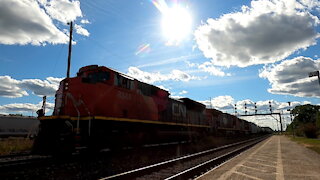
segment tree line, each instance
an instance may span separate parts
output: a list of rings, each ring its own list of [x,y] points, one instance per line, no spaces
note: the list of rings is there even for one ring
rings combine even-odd
[[[307,104],[305,105],[296,106],[291,112],[294,117],[293,122],[289,125],[287,127],[286,131],[290,133],[294,132],[295,135],[300,136],[304,136],[310,138],[315,138],[320,137],[320,106],[316,105]]]

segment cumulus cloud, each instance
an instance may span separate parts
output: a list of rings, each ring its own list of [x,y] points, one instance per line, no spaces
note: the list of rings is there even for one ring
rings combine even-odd
[[[182,90],[182,91],[177,94],[181,94],[180,95],[186,94],[189,92],[185,90]]]
[[[5,97],[12,98],[16,98],[29,95],[26,91],[30,91],[34,94],[40,96],[54,96],[56,90],[58,89],[59,83],[62,79],[62,78],[47,77],[46,80],[34,79],[28,79],[18,80],[14,79],[9,76],[0,76],[0,96]]]
[[[224,72],[219,68],[215,66],[210,62],[206,62],[200,65],[198,65],[198,68],[204,71],[204,72],[208,72],[210,75],[217,76],[222,76],[220,77],[227,76],[231,76],[231,74],[230,73],[226,73]]]
[[[85,29],[80,25],[75,24],[75,27],[76,33],[81,35],[89,37],[88,36],[91,34],[88,32],[89,31]]]
[[[24,79],[26,80],[21,80],[18,85],[20,87],[23,89],[26,89],[32,91],[34,95],[42,96],[46,95],[49,96],[53,96],[58,88],[59,84],[58,84],[47,79],[48,80],[32,79]]]
[[[90,24],[90,21],[87,19],[82,19],[80,22],[83,24]]]
[[[9,76],[0,76],[0,96],[11,98],[15,98],[25,96],[29,95],[28,94],[27,92],[18,86],[19,82],[18,80],[13,79]]]
[[[277,113],[281,113],[282,115],[283,128],[285,129],[286,125],[291,123],[290,115],[288,109],[292,109],[296,106],[306,104],[310,104],[310,102],[304,102],[306,101],[301,102],[295,101],[291,102],[289,107],[288,102],[281,102],[274,100],[253,101],[254,100],[246,99],[237,101],[231,96],[225,95],[227,96],[219,96],[208,100],[198,101],[204,104],[209,108],[214,108],[219,110],[234,115],[235,111],[235,107],[237,107],[237,115],[239,118],[244,119],[248,121],[253,122],[260,126],[265,126],[270,127],[273,129],[279,129],[279,123],[276,121],[279,121],[279,117],[274,115],[272,116],[268,115],[262,116],[238,116],[240,115],[244,115],[246,109],[248,114],[255,114],[255,104],[257,107],[257,113],[264,114],[270,113],[269,101],[271,104],[272,112]],[[245,110],[245,106],[247,107]]]
[[[302,97],[320,97],[319,85],[317,77],[313,77],[309,78],[308,75],[309,72],[312,72],[320,69],[320,59],[316,60],[306,57],[297,57],[293,59],[285,60],[279,64],[275,65],[267,66],[260,70],[259,76],[268,80],[271,86],[267,91],[274,94],[281,94],[297,96]]]
[[[0,112],[4,114],[15,113],[33,112],[35,112],[41,108],[42,106],[42,102],[37,103],[39,104],[25,103],[14,103],[10,104],[0,105]],[[47,102],[46,105],[46,110],[53,110],[55,104]]]
[[[45,45],[46,43],[57,44],[68,43],[68,37],[65,33],[58,29],[52,20],[56,20],[64,23],[68,21],[74,20],[78,17],[82,17],[79,1],[57,0],[53,1],[39,0],[2,0],[0,3],[0,44],[12,45],[17,44],[24,45],[28,44],[37,45]]]
[[[66,23],[73,21],[78,17],[82,17],[82,13],[80,7],[80,3],[79,1],[59,0],[54,0],[48,1],[42,0],[41,3],[44,7],[46,11],[50,16],[53,19],[55,19],[61,22]]]
[[[14,103],[12,104],[1,105],[0,107],[0,111],[3,112],[31,112],[29,111],[34,112],[41,108],[41,105],[37,104],[25,103]]]
[[[170,74],[162,74],[158,72],[157,73],[153,73],[145,72],[136,67],[129,67],[128,70],[128,75],[133,77],[141,81],[148,83],[153,83],[158,82],[171,80],[180,81],[188,81],[197,79],[201,79],[198,77],[192,76],[187,73],[183,72],[184,71],[174,69]]]
[[[222,77],[227,76],[231,76],[231,74],[229,73],[227,73],[221,70],[221,67],[218,67],[214,65],[210,62],[208,62],[208,61],[201,64],[196,63],[192,63],[188,61],[185,61],[185,62],[189,67],[194,68],[198,68],[200,71],[209,73],[210,75],[214,76],[218,76]]]
[[[219,96],[212,99],[211,100],[199,101],[200,102],[204,104],[208,107],[217,109],[223,111],[227,111],[232,110],[234,109],[235,99],[234,101],[233,97],[227,95],[225,96]]]
[[[283,59],[300,49],[304,49],[315,44],[319,34],[315,29],[319,24],[319,18],[311,14],[311,9],[315,7],[311,0],[305,1],[307,3],[301,3],[295,0],[259,0],[251,2],[251,7],[243,6],[241,11],[232,13],[226,14],[216,19],[208,19],[206,23],[200,26],[195,32],[195,37],[199,48],[207,58],[212,58],[211,63],[215,65],[226,66],[235,66],[244,67],[259,64],[272,63]]]

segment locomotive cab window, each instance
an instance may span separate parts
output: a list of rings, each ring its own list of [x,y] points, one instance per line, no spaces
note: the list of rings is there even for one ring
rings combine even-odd
[[[148,96],[157,96],[157,94],[160,89],[154,86],[141,82],[139,82],[138,85],[138,87],[137,87],[143,95]]]
[[[88,83],[94,83],[103,82],[101,83],[108,81],[110,78],[110,73],[108,72],[96,72],[88,74],[88,76],[87,77],[83,77],[82,80],[83,82]]]
[[[133,87],[133,81],[118,74],[117,74],[114,79],[114,82],[116,86],[121,87],[127,89],[132,89]]]

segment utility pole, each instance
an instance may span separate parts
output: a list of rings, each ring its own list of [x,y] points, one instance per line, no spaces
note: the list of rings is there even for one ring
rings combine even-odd
[[[42,105],[43,113],[45,116],[46,103],[46,96],[43,96],[43,104]]]
[[[72,36],[73,26],[73,22],[71,21],[72,22],[68,23],[70,26],[69,42],[68,58],[67,74],[67,78],[71,77],[70,76],[70,72],[71,58],[72,42]]]

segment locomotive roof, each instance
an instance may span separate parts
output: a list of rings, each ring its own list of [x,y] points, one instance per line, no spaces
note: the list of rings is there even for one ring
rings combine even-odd
[[[168,92],[166,93],[170,94],[168,91],[157,86],[140,81],[132,77],[118,71],[109,67],[94,65],[90,65],[82,67],[79,69],[79,73],[81,73],[87,71],[91,71],[95,69],[102,70],[104,68],[108,69],[112,71],[121,75],[122,76],[131,80],[135,80],[139,82],[140,83],[146,84],[162,90]]]
[[[190,109],[199,110],[203,110],[205,109],[205,105],[203,104],[188,98],[180,98],[180,100],[181,100],[185,103],[187,108]]]

